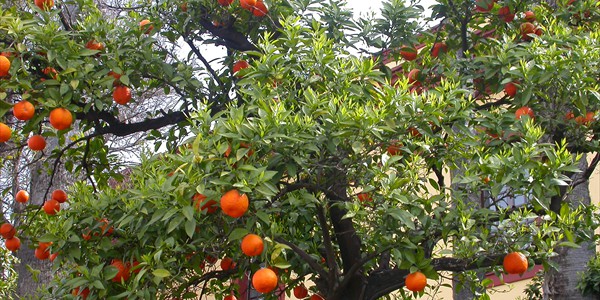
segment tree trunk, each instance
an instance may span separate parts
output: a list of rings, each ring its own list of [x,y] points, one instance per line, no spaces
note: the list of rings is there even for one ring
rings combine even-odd
[[[38,242],[33,243],[30,237],[23,236],[21,239],[22,244],[20,249],[16,254],[17,258],[21,261],[14,267],[18,274],[16,294],[21,298],[26,298],[39,299],[38,290],[44,290],[46,285],[52,281],[53,275],[50,260],[40,260],[35,257],[34,252]],[[51,174],[48,164],[52,164],[54,160],[47,161],[43,158],[28,167],[30,176],[29,187],[30,199],[26,206],[35,207],[41,207],[45,200],[44,196],[50,184]],[[64,184],[67,182],[65,172],[61,172],[59,167],[55,175],[50,193],[55,188],[64,188]],[[46,153],[58,146],[58,140],[55,138],[48,138],[47,142]],[[18,217],[15,221],[18,226],[28,226],[31,224],[22,218]],[[21,204],[15,204],[14,211],[18,215],[24,211],[25,205]],[[43,211],[38,211],[37,217],[44,213]],[[14,186],[15,189],[20,188],[24,190],[25,186],[20,187]],[[22,172],[27,170],[19,169]],[[39,158],[39,153],[35,158]]]
[[[586,242],[576,249],[574,248],[562,247],[555,250],[559,255],[552,260],[559,266],[557,270],[551,269],[546,271],[544,275],[544,283],[543,287],[544,299],[553,300],[593,300],[599,298],[592,296],[582,296],[580,291],[576,288],[577,284],[580,279],[580,273],[584,272],[588,262],[595,254],[595,248],[593,243]],[[576,205],[589,205],[591,201],[589,187],[589,180],[575,187],[567,197],[567,201]],[[583,170],[587,167],[587,162],[585,154],[579,164],[579,168]]]

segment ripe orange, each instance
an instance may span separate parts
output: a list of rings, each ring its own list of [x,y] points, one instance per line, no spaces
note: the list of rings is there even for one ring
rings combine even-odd
[[[9,239],[13,238],[16,233],[16,228],[15,230],[14,226],[9,223],[3,223],[0,227],[0,234],[3,238],[8,239]]]
[[[21,245],[20,240],[18,237],[12,237],[14,238],[6,239],[5,243],[6,249],[7,249],[13,252],[19,250]]]
[[[528,261],[525,255],[519,252],[512,252],[507,254],[504,258],[503,263],[504,271],[508,274],[521,274],[528,270]]]
[[[53,253],[49,256],[49,260],[52,262],[56,259],[59,254],[59,252],[55,252],[57,253]]]
[[[51,199],[44,202],[43,209],[47,215],[55,215],[59,210],[60,212],[60,203],[57,201],[53,199]]]
[[[237,61],[233,66],[233,73],[235,74],[244,69],[248,68],[249,66],[248,62],[244,60],[239,60],[241,61]],[[236,76],[240,77],[239,75]]]
[[[85,48],[92,50],[97,50],[101,51],[105,49],[105,48],[104,44],[92,39],[85,44]]]
[[[14,105],[13,108],[13,115],[18,119],[24,121],[31,119],[34,116],[35,110],[34,106],[28,101],[26,100],[22,100]]]
[[[39,135],[32,135],[28,140],[28,145],[31,150],[35,151],[39,151],[43,150],[46,146],[46,142],[43,136]]]
[[[256,4],[257,0],[240,0],[240,6],[244,9],[248,10],[252,10],[252,9]]]
[[[529,22],[533,22],[536,21],[536,17],[534,12],[530,11],[526,11],[524,17],[525,20]]]
[[[0,78],[9,74],[9,70],[11,65],[10,61],[6,56],[2,55],[0,55]]]
[[[83,300],[86,300],[90,292],[89,288],[85,288],[80,291],[80,287],[76,287],[76,288],[72,290],[71,294],[74,296],[80,295]]]
[[[498,10],[498,16],[502,19],[507,23],[511,22],[514,20],[515,14],[511,13],[510,8],[509,6],[504,6]]]
[[[488,12],[493,8],[495,0],[493,1],[489,0],[487,3],[488,0],[476,0],[475,3],[476,5],[475,10],[481,12]]]
[[[536,30],[536,26],[529,22],[526,22],[522,24],[521,23],[520,28],[521,34],[523,39],[526,40],[531,40],[531,37],[529,37],[529,34],[534,34]]]
[[[416,127],[412,127],[412,126],[407,129],[410,134],[414,137],[418,137],[422,136],[422,135]]]
[[[410,274],[406,277],[405,281],[405,285],[407,289],[414,292],[418,292],[423,291],[427,284],[427,280],[426,276],[422,273],[418,271],[415,272]]]
[[[35,0],[34,3],[34,4],[42,10],[50,10],[54,5],[54,0]]]
[[[153,25],[152,25],[150,20],[146,19],[140,21],[139,25],[140,29],[141,30],[146,34],[148,34],[154,29]]]
[[[516,110],[515,115],[516,119],[520,119],[522,116],[527,115],[531,118],[533,119],[534,117],[534,111],[530,108],[526,106],[524,106]]]
[[[242,252],[248,256],[256,256],[260,255],[263,251],[264,247],[264,243],[261,237],[255,234],[248,234],[242,239],[241,246]]]
[[[19,190],[21,191],[18,191],[15,197],[15,201],[19,202],[20,203],[26,203],[29,199],[29,194],[28,192],[24,190]]]
[[[309,300],[324,300],[324,299],[321,295],[317,294],[315,294],[311,296]]]
[[[62,130],[66,129],[70,127],[73,121],[73,119],[72,115],[70,111],[64,108],[54,108],[50,113],[49,117],[49,121],[52,126],[58,130]]]
[[[237,300],[237,298],[232,294],[226,296],[222,299],[227,300]]]
[[[505,94],[511,97],[513,97],[516,95],[517,91],[517,87],[514,82],[510,82],[505,84],[504,89]]]
[[[60,203],[63,203],[67,201],[68,197],[67,193],[63,190],[59,189],[55,190],[54,190],[51,195],[51,199],[55,200]]]
[[[223,271],[234,269],[236,265],[232,258],[228,257],[226,257],[222,259],[220,263],[220,266]]]
[[[217,258],[211,255],[207,255],[205,258],[206,262],[207,262],[212,265],[213,264],[217,261]]]
[[[113,98],[115,102],[121,105],[124,105],[128,103],[131,99],[131,92],[129,88],[125,86],[117,86],[114,90],[113,94]]]
[[[113,259],[111,265],[118,269],[118,273],[112,279],[113,282],[117,282],[119,283],[122,281],[126,281],[129,279],[130,275],[130,267],[122,261],[118,259]]]
[[[3,143],[9,140],[12,134],[12,129],[11,131],[10,127],[5,124],[0,122],[0,143]]]
[[[410,61],[415,60],[417,57],[417,49],[411,46],[403,46],[400,51],[400,54],[405,60]]]
[[[181,11],[183,12],[187,12],[188,8],[188,4],[189,3],[185,2],[183,3],[179,6]]]
[[[420,73],[420,70],[415,68],[410,71],[407,76],[408,80],[409,85],[410,84],[414,83],[419,82],[418,78]]]
[[[42,72],[47,76],[56,80],[58,75],[58,74],[57,70],[51,67],[46,67]]]
[[[252,10],[253,15],[257,17],[263,17],[268,14],[268,9],[262,0],[257,0]]]
[[[401,147],[403,147],[404,146],[400,143],[396,143],[398,142],[391,144],[387,147],[387,151],[388,155],[393,156],[397,155],[401,155],[402,153]]]
[[[358,193],[358,195],[357,196],[360,202],[371,202],[373,200],[369,193]]]
[[[587,112],[585,116],[579,116],[575,117],[575,121],[580,125],[587,125],[593,122],[594,121],[595,113],[596,112]]]
[[[267,268],[263,268],[254,273],[252,280],[252,284],[256,291],[263,293],[269,293],[277,287],[278,280],[277,276],[273,270]]]
[[[99,222],[103,224],[99,226],[100,231],[102,235],[111,235],[114,231],[114,227],[112,226],[109,227],[109,223],[108,219],[104,218],[102,218]]]
[[[303,285],[305,284],[302,284],[295,287],[294,286],[293,292],[294,296],[299,299],[302,299],[307,297],[308,295],[308,289]]]
[[[44,248],[39,247],[37,248],[36,248],[34,253],[35,257],[39,259],[40,260],[45,260],[49,258],[50,257],[50,253],[49,250]]]
[[[240,194],[238,190],[234,189],[227,192],[222,196],[220,200],[220,204],[221,208],[225,214],[234,218],[238,218],[245,214],[248,209],[249,204],[249,200],[246,194]]]
[[[447,52],[447,45],[443,42],[438,42],[434,44],[432,48],[431,55],[432,57],[437,58],[439,55],[440,51],[443,53]]]
[[[228,6],[232,4],[234,0],[217,0],[218,3],[222,6]]]
[[[206,196],[202,194],[198,193],[196,193],[193,197],[194,204],[195,210],[200,212],[205,210],[207,214],[212,214],[216,212],[218,208],[217,203],[215,200],[211,199],[205,202]]]

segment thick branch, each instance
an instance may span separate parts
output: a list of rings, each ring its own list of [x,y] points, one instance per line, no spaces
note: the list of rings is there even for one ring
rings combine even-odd
[[[300,258],[304,260],[314,271],[318,273],[320,277],[324,279],[327,278],[327,273],[326,273],[324,268],[312,257],[307,253],[296,245],[292,243],[287,241],[280,237],[278,237],[274,240],[282,244],[284,244],[290,247],[296,254],[300,256]]]
[[[249,41],[245,35],[237,31],[230,27],[219,26],[215,26],[211,21],[207,19],[201,18],[198,22],[207,30],[212,34],[220,38],[224,41],[224,45],[225,47],[241,51],[255,51],[257,50],[256,46]]]
[[[326,257],[326,262],[329,268],[329,274],[328,281],[332,284],[335,280],[336,275],[338,272],[337,267],[337,263],[335,258],[333,250],[332,241],[329,231],[329,226],[326,220],[325,214],[323,209],[319,204],[317,207],[317,215],[321,226],[321,230],[323,235],[323,243],[325,247]],[[330,284],[329,287],[331,289],[334,287]]]

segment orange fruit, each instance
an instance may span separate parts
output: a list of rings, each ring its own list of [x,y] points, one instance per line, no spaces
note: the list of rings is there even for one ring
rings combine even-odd
[[[3,223],[0,227],[0,234],[3,238],[8,239],[13,238],[16,233],[16,228],[15,230],[14,226],[9,223]]]
[[[42,10],[50,10],[54,5],[54,0],[35,0],[34,3],[34,4]]]
[[[324,300],[324,299],[321,295],[317,294],[315,294],[311,296],[310,299],[311,300]]]
[[[207,198],[204,194],[196,193],[192,198],[194,202],[194,206],[195,210],[200,212],[205,210],[207,214],[212,214],[216,212],[218,208],[217,203],[215,200],[211,199],[205,202],[204,200]]]
[[[68,198],[67,194],[64,190],[58,189],[56,190],[54,190],[51,195],[51,199],[55,200],[60,203],[62,203],[66,202]]]
[[[411,46],[403,46],[400,51],[400,54],[405,60],[410,61],[415,60],[417,57],[417,49]]]
[[[513,97],[516,95],[517,91],[517,87],[514,82],[510,82],[505,84],[504,89],[505,94],[511,97]]]
[[[110,235],[114,232],[114,228],[113,226],[107,227],[110,225],[108,219],[104,218],[103,218],[98,222],[102,223],[99,227],[100,230],[102,235]]]
[[[268,9],[262,0],[257,0],[252,10],[253,15],[257,17],[263,17],[268,14]]]
[[[128,87],[124,86],[117,86],[114,90],[113,94],[113,98],[115,102],[121,105],[124,105],[128,103],[131,99],[131,91]]]
[[[516,119],[520,119],[522,116],[527,115],[531,118],[533,119],[534,117],[534,111],[530,108],[526,106],[524,106],[516,110],[515,115]]]
[[[536,17],[534,12],[530,11],[526,11],[524,17],[525,20],[529,22],[533,22],[536,21]]]
[[[45,260],[49,258],[50,257],[50,253],[49,250],[44,248],[39,247],[37,248],[36,248],[34,253],[35,257],[39,259],[40,260]]]
[[[187,12],[188,8],[188,4],[189,3],[185,2],[183,3],[179,6],[182,12]]]
[[[217,258],[211,255],[207,255],[205,258],[205,259],[208,263],[212,265],[213,264],[217,261]]]
[[[234,269],[236,265],[232,258],[228,257],[226,257],[222,259],[220,263],[220,266],[223,271]]]
[[[46,146],[46,142],[43,136],[39,135],[32,135],[28,140],[28,145],[31,150],[35,151],[39,151],[43,150]]]
[[[104,44],[92,39],[85,44],[85,48],[92,50],[97,50],[101,51],[105,49],[105,48]]]
[[[217,0],[218,3],[222,6],[228,6],[232,4],[234,0]]]
[[[252,10],[252,9],[256,4],[257,0],[240,0],[240,6],[244,9],[248,10]]]
[[[11,65],[10,61],[6,56],[2,55],[0,55],[0,78],[9,74],[9,70]]]
[[[18,237],[12,237],[14,238],[6,239],[5,243],[6,249],[7,249],[13,252],[19,250],[21,245],[20,240]]]
[[[504,258],[503,263],[504,271],[508,274],[521,274],[528,270],[528,261],[525,255],[519,252],[512,252],[507,254]]]
[[[13,108],[13,115],[18,119],[24,121],[31,119],[34,116],[35,110],[34,106],[28,101],[26,100],[22,100],[14,105]]]
[[[89,288],[85,288],[80,291],[80,287],[76,287],[76,288],[72,290],[71,294],[74,296],[78,296],[79,295],[84,300],[86,300],[90,292]]]
[[[255,290],[261,293],[269,293],[277,287],[278,280],[277,276],[273,270],[267,268],[263,268],[254,273],[252,280],[252,284]]]
[[[498,10],[498,16],[504,20],[504,22],[508,23],[513,21],[515,16],[515,14],[511,13],[510,8],[511,7],[505,6]]]
[[[412,127],[412,126],[407,129],[410,134],[414,137],[418,137],[422,136],[422,135],[416,127]]]
[[[410,274],[406,277],[405,281],[405,285],[407,289],[414,292],[418,292],[423,291],[427,284],[427,280],[426,276],[422,273],[418,271],[415,272]]]
[[[221,208],[225,214],[234,218],[238,218],[245,214],[248,209],[249,203],[248,198],[246,194],[240,194],[238,190],[234,189],[227,192],[222,196],[220,200],[220,204]]]
[[[410,71],[407,76],[408,80],[409,85],[410,84],[414,83],[419,82],[418,78],[420,73],[420,70],[415,68]]]
[[[9,140],[12,134],[12,129],[11,131],[10,127],[5,124],[0,122],[0,143],[3,143]]]
[[[64,108],[54,108],[50,113],[49,117],[49,121],[52,126],[58,130],[62,130],[66,129],[70,127],[73,121],[73,119],[72,115],[70,111]]]
[[[536,30],[536,26],[529,22],[526,22],[522,24],[521,23],[520,28],[521,34],[523,39],[525,40],[529,40],[532,38],[528,36],[530,34],[534,34]]]
[[[55,215],[59,210],[60,212],[60,203],[53,199],[51,199],[44,202],[43,209],[47,215]]]
[[[241,246],[242,252],[248,256],[256,256],[260,255],[263,251],[264,247],[264,243],[261,237],[255,234],[248,234],[242,239]]]
[[[249,66],[248,62],[244,60],[239,60],[241,61],[237,61],[233,66],[233,73],[235,74],[244,69],[248,68]],[[239,75],[236,76],[240,77]]]
[[[431,53],[431,54],[432,57],[437,58],[439,55],[441,50],[442,54],[443,53],[447,52],[447,45],[443,42],[436,42],[432,48]]]
[[[150,20],[146,19],[145,19],[139,22],[140,31],[141,29],[145,34],[149,34],[154,28]]]
[[[389,145],[387,148],[387,152],[390,156],[401,155],[402,153],[401,147],[403,147],[404,146],[400,143],[396,143]]]
[[[293,292],[294,296],[299,299],[302,299],[307,297],[308,295],[308,289],[303,285],[305,284],[302,284],[295,287],[294,286]]]
[[[58,74],[57,70],[51,67],[46,67],[42,72],[47,76],[56,80],[58,75]]]
[[[237,298],[232,294],[226,296],[222,299],[225,300],[237,300]]]
[[[126,281],[129,279],[130,275],[130,270],[129,266],[122,261],[118,259],[113,259],[111,265],[118,269],[118,273],[112,279],[113,282],[117,282],[119,283],[122,281]]]
[[[59,254],[59,252],[55,252],[57,253],[54,253],[49,256],[49,260],[52,262],[56,259]]]
[[[357,196],[360,202],[371,202],[373,200],[369,193],[358,193],[358,195]]]
[[[18,191],[15,197],[15,201],[19,202],[20,203],[26,203],[29,199],[29,194],[28,192],[24,190],[19,190],[21,191]]]

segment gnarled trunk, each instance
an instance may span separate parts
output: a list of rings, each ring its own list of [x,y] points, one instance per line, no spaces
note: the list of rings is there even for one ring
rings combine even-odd
[[[556,249],[558,256],[552,259],[558,266],[557,270],[552,269],[545,272],[543,289],[544,299],[553,300],[593,300],[599,298],[592,296],[583,296],[576,287],[581,277],[580,273],[584,272],[588,261],[595,255],[595,248],[593,243],[588,242],[581,244],[581,248],[573,248],[563,247]],[[571,191],[567,197],[567,201],[575,205],[589,205],[591,201],[589,186],[589,182],[588,180],[577,186]],[[587,167],[587,162],[585,154],[579,164],[579,168],[583,170]]]

